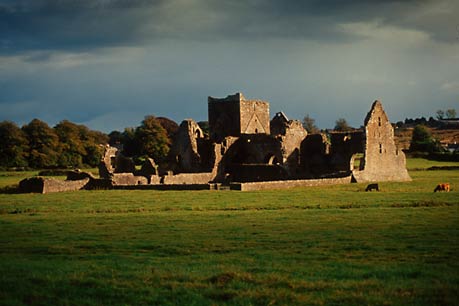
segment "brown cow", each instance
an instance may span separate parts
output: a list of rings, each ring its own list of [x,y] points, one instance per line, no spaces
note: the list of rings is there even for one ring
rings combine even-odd
[[[449,192],[450,190],[450,184],[448,183],[441,183],[439,184],[438,184],[434,190],[434,192],[441,191]]]

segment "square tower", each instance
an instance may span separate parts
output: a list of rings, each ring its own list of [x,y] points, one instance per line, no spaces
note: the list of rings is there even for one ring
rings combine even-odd
[[[269,103],[261,100],[247,100],[240,92],[225,98],[218,98],[208,97],[208,110],[210,139],[216,142],[220,142],[227,136],[239,137],[243,134],[270,134],[270,126]]]

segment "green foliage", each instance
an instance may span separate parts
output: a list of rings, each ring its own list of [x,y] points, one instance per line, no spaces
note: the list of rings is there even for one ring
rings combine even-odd
[[[0,167],[25,167],[29,165],[27,160],[29,148],[28,145],[28,141],[25,134],[14,122],[4,121],[0,123]]]
[[[123,154],[130,157],[135,157],[140,155],[141,153],[140,144],[135,134],[135,129],[133,128],[125,128],[124,132],[122,133],[122,137],[121,144],[123,144]]]
[[[11,122],[5,121],[0,123],[0,167],[31,167],[36,169],[54,167],[81,167],[85,165],[93,167],[97,165],[100,161],[103,149],[100,145],[108,142],[108,137],[103,133],[96,131],[92,131],[83,125],[78,125],[66,120],[62,121],[53,128],[50,128],[45,122],[35,119],[21,129]]]
[[[84,164],[92,167],[96,166],[99,162],[103,153],[100,145],[108,142],[108,137],[100,132],[91,131],[85,126],[76,124],[65,120],[57,124],[54,129],[59,137],[60,147],[59,166],[64,167],[72,166],[73,167],[82,167]]]
[[[347,123],[346,119],[342,118],[340,118],[336,120],[334,130],[339,131],[348,131],[352,130],[352,127]]]
[[[308,113],[303,119],[302,123],[304,128],[306,129],[308,133],[318,133],[319,131],[319,130],[315,123],[315,119],[311,118]]]
[[[3,304],[112,305],[411,305],[454,305],[459,297],[458,283],[459,255],[459,202],[454,187],[459,186],[457,171],[415,171],[410,173],[414,180],[406,183],[380,183],[381,192],[364,193],[365,184],[357,184],[252,192],[212,191],[136,191],[121,190],[81,192],[41,195],[0,194],[0,259],[0,297]],[[449,181],[454,189],[449,193],[433,193],[433,187],[440,181]]]
[[[139,127],[135,131],[135,138],[140,146],[140,155],[146,155],[152,158],[157,161],[162,161],[166,158],[170,148],[171,141],[168,137],[167,132],[160,123],[154,116],[146,116]]]
[[[439,142],[435,140],[432,136],[430,130],[426,126],[422,125],[418,125],[414,128],[413,132],[409,150],[412,152],[426,152],[430,153],[434,152],[438,152],[442,150]]]
[[[54,167],[58,165],[59,153],[59,139],[55,131],[44,122],[34,118],[29,124],[25,125],[22,129],[25,133],[29,141],[29,166],[35,168]]]

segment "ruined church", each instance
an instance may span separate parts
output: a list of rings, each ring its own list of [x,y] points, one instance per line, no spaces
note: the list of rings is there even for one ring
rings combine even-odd
[[[308,134],[299,120],[291,120],[282,112],[277,112],[271,120],[269,106],[267,101],[246,99],[240,92],[225,98],[208,97],[208,114],[209,132],[207,136],[194,120],[188,119],[182,122],[171,147],[169,160],[166,164],[158,165],[151,159],[146,159],[140,170],[136,168],[131,158],[124,157],[120,149],[107,146],[99,167],[100,179],[80,173],[75,173],[66,181],[54,181],[50,179],[23,182],[26,190],[28,184],[44,193],[69,190],[102,188],[167,189],[224,189],[247,190],[273,189],[359,182],[404,181],[411,180],[406,168],[405,155],[397,146],[394,140],[394,130],[379,100],[374,102],[364,121],[364,129],[345,132],[336,132]]]
[[[299,181],[307,185],[312,182],[323,183],[341,181],[365,182],[382,181],[405,181],[410,180],[405,164],[405,157],[403,152],[397,148],[394,139],[394,130],[379,100],[374,102],[364,122],[364,130],[312,134],[308,134],[299,120],[290,120],[283,112],[277,112],[271,120],[269,106],[267,101],[246,99],[240,92],[225,98],[208,97],[208,110],[209,136],[205,134],[196,122],[190,119],[184,120],[180,125],[179,130],[170,152],[173,162],[168,164],[169,169],[160,169],[150,166],[152,171],[143,173],[134,171],[117,170],[122,159],[120,154],[111,148],[106,151],[106,157],[101,166],[101,177],[112,180],[114,185],[133,184],[182,185],[194,185],[217,184],[239,186],[246,183],[280,182],[277,186],[297,186]]]

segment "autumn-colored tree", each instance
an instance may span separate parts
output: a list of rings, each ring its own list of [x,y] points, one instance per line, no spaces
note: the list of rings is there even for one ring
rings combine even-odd
[[[0,122],[0,167],[21,167],[28,166],[28,162],[27,160],[29,148],[28,147],[28,141],[25,134],[15,123],[8,121]]]
[[[156,118],[161,125],[167,132],[168,137],[170,140],[172,142],[179,128],[179,125],[174,121],[168,118],[164,117],[158,117]]]

